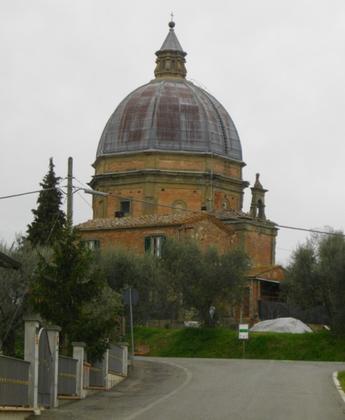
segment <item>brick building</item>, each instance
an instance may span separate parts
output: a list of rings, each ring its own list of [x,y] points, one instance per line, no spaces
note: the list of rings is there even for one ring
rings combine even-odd
[[[242,245],[251,258],[254,266],[249,280],[246,316],[253,319],[257,318],[258,300],[262,298],[264,290],[271,290],[270,299],[276,297],[283,270],[275,264],[275,241],[277,233],[276,225],[267,219],[265,213],[265,195],[267,190],[262,187],[258,174],[251,190],[252,198],[249,213],[243,212],[243,201],[244,191],[250,184],[242,178],[243,160],[241,142],[235,125],[225,108],[210,94],[186,79],[185,54],[174,31],[175,22],[169,22],[169,34],[156,54],[155,78],[132,92],[120,103],[109,119],[100,139],[94,164],[95,174],[90,184],[94,190],[102,191],[106,196],[93,196],[93,219],[78,226],[84,240],[89,241],[90,246],[105,247],[120,245],[139,253],[150,252],[159,255],[163,237],[181,238],[192,237],[203,247],[216,246],[221,253],[235,246]]]

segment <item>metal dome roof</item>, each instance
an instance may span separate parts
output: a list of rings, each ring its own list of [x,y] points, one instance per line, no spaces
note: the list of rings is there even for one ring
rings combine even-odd
[[[174,31],[175,24],[172,20],[169,24],[169,32],[161,47],[156,53],[157,58],[155,72],[156,79],[132,92],[122,101],[110,118],[102,134],[97,151],[97,157],[111,154],[149,150],[212,153],[237,160],[242,161],[242,156],[240,140],[234,124],[224,107],[211,95],[204,90],[185,79],[186,74],[185,59],[186,54],[183,50]]]
[[[199,87],[184,79],[156,79],[140,87],[128,95],[119,105],[108,121],[101,137],[97,152],[97,157],[112,154],[147,150],[215,153],[236,160],[242,160],[241,144],[236,128],[231,118],[223,106],[211,95]]]

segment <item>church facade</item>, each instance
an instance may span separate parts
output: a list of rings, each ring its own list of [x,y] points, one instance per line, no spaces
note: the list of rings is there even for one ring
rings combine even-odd
[[[93,196],[93,219],[78,225],[82,238],[94,247],[122,246],[140,253],[149,252],[159,256],[164,238],[169,237],[177,239],[192,238],[203,248],[214,246],[222,253],[236,246],[242,246],[252,259],[253,269],[249,276],[246,318],[253,319],[258,317],[260,299],[264,298],[265,290],[271,290],[266,297],[273,300],[283,275],[280,267],[275,265],[275,242],[277,234],[276,225],[265,217],[265,195],[267,190],[263,188],[258,175],[251,189],[252,199],[249,211],[243,212],[243,201],[244,191],[250,184],[243,179],[242,172],[244,165],[241,143],[236,127],[229,114],[216,98],[186,79],[186,56],[176,36],[174,22],[169,22],[169,34],[156,54],[155,78],[132,92],[120,103],[109,119],[100,139],[94,164],[95,174],[90,184],[94,190],[105,192],[106,196]]]

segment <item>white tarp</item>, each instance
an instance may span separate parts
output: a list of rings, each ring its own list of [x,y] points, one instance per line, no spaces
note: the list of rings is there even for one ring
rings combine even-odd
[[[299,334],[309,332],[313,332],[310,327],[309,327],[301,321],[297,319],[290,317],[280,318],[269,320],[259,322],[253,326],[250,330],[252,332],[272,332],[291,333],[295,333]]]

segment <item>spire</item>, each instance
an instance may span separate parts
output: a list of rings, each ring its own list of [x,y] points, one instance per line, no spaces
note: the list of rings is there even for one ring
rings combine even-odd
[[[173,14],[172,18],[168,25],[169,25],[169,32],[162,45],[160,49],[156,53],[157,58],[156,61],[156,67],[154,73],[157,78],[185,78],[187,72],[185,66],[185,57],[188,53],[184,52],[174,30],[175,24],[173,20]]]
[[[254,185],[255,188],[263,189],[262,185],[259,178],[260,178],[260,174],[258,173],[256,173],[256,179]]]
[[[252,198],[250,212],[251,216],[255,219],[265,220],[266,219],[265,210],[265,194],[268,190],[264,189],[260,181],[260,175],[258,172],[256,175],[256,179],[254,185],[251,189],[252,193]]]

